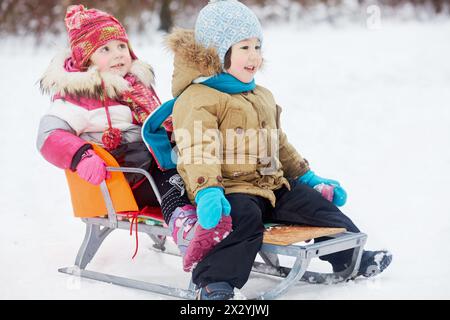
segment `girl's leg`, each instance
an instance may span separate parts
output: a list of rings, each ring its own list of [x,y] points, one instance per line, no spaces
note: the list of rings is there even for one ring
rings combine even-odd
[[[169,225],[170,220],[176,209],[183,208],[188,205],[188,211],[195,210],[187,196],[183,181],[176,169],[172,169],[165,171],[161,171],[155,166],[152,171],[152,175],[161,197],[161,208],[165,222]],[[176,211],[180,213],[180,210]]]
[[[137,204],[140,209],[141,209],[147,206],[154,207],[158,207],[160,206],[155,194],[154,193],[149,182],[147,180],[143,181],[132,189],[133,194]]]
[[[162,201],[161,205],[164,219],[170,230],[173,238],[180,250],[183,260],[183,270],[190,271],[205,255],[231,232],[231,217],[223,217],[219,223],[215,228],[207,230],[202,228],[197,222],[196,208],[190,202],[187,196],[182,178],[175,169],[164,171],[155,168],[152,173],[158,188],[161,194]]]
[[[132,142],[120,145],[117,149],[110,151],[111,155],[116,159],[120,166],[125,167],[141,168],[147,171],[151,172],[154,162],[150,153],[143,142]],[[154,193],[148,180],[143,175],[136,173],[124,173],[125,176],[132,190],[135,199],[139,208],[141,209],[147,206],[157,207],[159,204],[155,194]]]
[[[194,227],[197,221],[196,209],[195,208],[188,199],[182,178],[175,169],[164,171],[159,170],[155,165],[152,172],[152,175],[154,179],[161,196],[161,208],[165,222],[170,229],[173,239],[179,248],[181,255],[184,256],[189,243],[193,236]]]
[[[231,205],[231,212],[233,231],[208,254],[203,260],[199,262],[193,272],[193,282],[200,288],[212,283],[225,282],[229,284],[233,287],[241,288],[247,282],[256,255],[259,251],[262,244],[264,228],[262,217],[263,213],[270,208],[270,203],[266,200],[260,197],[239,193],[225,195]]]

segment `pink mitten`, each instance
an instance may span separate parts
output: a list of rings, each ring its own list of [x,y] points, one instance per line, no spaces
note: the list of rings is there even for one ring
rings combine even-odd
[[[314,185],[314,189],[320,193],[326,199],[331,202],[333,202],[334,192],[334,186],[322,183],[315,186]]]
[[[102,181],[110,177],[110,173],[106,171],[106,165],[104,161],[92,150],[87,150],[83,155],[81,160],[76,167],[76,171],[79,176],[83,179],[90,183],[95,185],[99,185]]]

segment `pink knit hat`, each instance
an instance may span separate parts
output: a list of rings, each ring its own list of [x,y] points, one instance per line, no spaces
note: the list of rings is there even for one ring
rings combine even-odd
[[[83,70],[87,68],[88,61],[93,53],[100,47],[112,40],[118,40],[128,43],[129,48],[132,59],[137,59],[130,46],[127,34],[124,28],[118,20],[111,15],[96,9],[88,9],[81,5],[72,5],[67,8],[65,20],[66,28],[68,33],[72,54],[71,63],[75,69]]]

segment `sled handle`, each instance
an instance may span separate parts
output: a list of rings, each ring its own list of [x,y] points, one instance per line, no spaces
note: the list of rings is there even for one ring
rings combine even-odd
[[[107,209],[110,228],[117,228],[118,222],[116,212],[114,208],[110,193],[107,186],[106,181],[102,181],[100,187],[105,203]],[[135,173],[143,174],[149,181],[159,203],[161,205],[161,196],[157,188],[154,180],[149,173],[145,170],[139,168],[127,167],[115,167],[107,166],[106,170],[110,172]]]
[[[159,192],[155,182],[151,175],[145,170],[143,169],[131,167],[111,167],[109,166],[105,168],[108,171],[113,172],[134,173],[138,173],[144,175],[149,181],[158,201],[160,205],[161,203],[161,196]]]

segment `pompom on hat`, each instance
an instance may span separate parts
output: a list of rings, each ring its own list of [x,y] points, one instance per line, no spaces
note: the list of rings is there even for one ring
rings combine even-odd
[[[214,47],[217,51],[223,67],[226,53],[231,46],[243,40],[254,37],[258,38],[262,45],[263,35],[261,24],[256,16],[247,6],[236,0],[211,0],[200,12],[197,18],[195,26],[195,41],[206,48]]]
[[[112,40],[118,40],[127,43],[129,48],[132,59],[137,59],[129,44],[129,40],[124,28],[116,18],[109,14],[96,9],[88,9],[82,5],[72,5],[67,8],[65,19],[65,23],[69,38],[72,55],[70,63],[74,69],[83,70],[87,68],[89,60],[93,53],[100,47]]]

